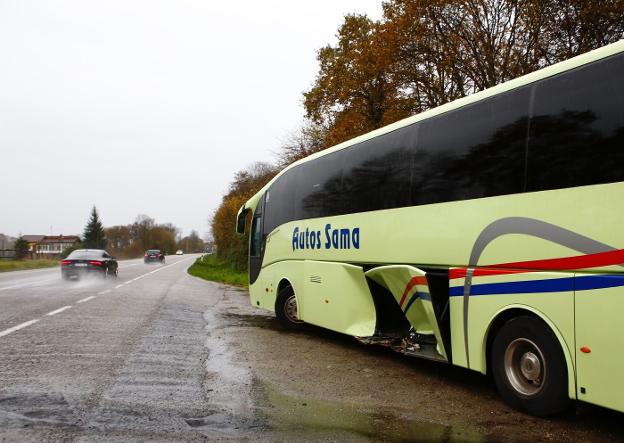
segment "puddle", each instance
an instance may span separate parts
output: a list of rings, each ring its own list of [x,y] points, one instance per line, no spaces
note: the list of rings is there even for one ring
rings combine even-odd
[[[278,330],[280,330],[279,324],[273,316],[261,315],[253,315],[237,314],[229,312],[219,315],[223,318],[229,320],[228,326],[240,326],[257,327]]]
[[[385,410],[372,411],[354,405],[310,399],[303,399],[286,395],[269,384],[261,384],[266,405],[264,412],[267,428],[279,438],[306,440],[314,440],[326,438],[340,440],[344,439],[405,442],[410,441],[469,442],[486,442],[499,440],[470,429],[442,424],[420,418],[418,413],[402,413]]]
[[[229,435],[236,435],[239,428],[237,425],[237,421],[230,415],[222,412],[216,412],[206,416],[185,418],[185,422],[192,428],[207,428],[213,431],[218,431],[222,434]]]
[[[281,385],[272,383],[255,375],[251,366],[231,361],[232,348],[239,346],[235,338],[230,339],[226,329],[232,326],[269,329],[279,331],[280,327],[273,316],[249,313],[244,310],[225,309],[217,315],[209,312],[204,314],[209,335],[206,344],[211,356],[206,360],[207,379],[204,386],[211,412],[203,416],[185,416],[185,422],[190,428],[209,436],[219,435],[278,441],[373,441],[406,442],[410,441],[477,442],[497,441],[501,440],[469,426],[450,425],[437,420],[435,414],[425,409],[419,410],[415,404],[413,410],[394,410],[387,405],[380,408],[367,407],[366,403],[358,404],[301,397],[289,392],[283,392]],[[321,336],[364,348],[349,337],[325,331]]]

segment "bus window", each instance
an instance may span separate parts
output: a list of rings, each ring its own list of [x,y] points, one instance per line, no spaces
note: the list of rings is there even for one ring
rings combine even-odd
[[[479,198],[523,192],[530,88],[524,87],[455,110],[423,122],[420,127],[413,180],[412,200],[414,205]]]
[[[624,80],[624,55],[620,54],[542,81],[535,86],[535,93],[528,160],[528,191],[537,191],[595,184],[624,181]]]
[[[261,229],[261,217],[254,217],[253,219],[250,236],[250,256],[255,257],[259,257],[261,254],[262,234]]]
[[[411,173],[417,130],[416,125],[412,125],[384,135],[376,139],[366,141],[345,151],[345,156],[343,178],[343,187],[345,195],[345,201],[343,207],[345,212],[360,212],[409,206],[411,191]]]
[[[342,183],[342,166],[343,152],[339,151],[322,157],[315,162],[304,164],[295,168],[296,172],[295,200],[294,219],[303,219],[342,214],[344,210]]]
[[[264,209],[264,226],[263,230],[265,236],[269,234],[277,227],[294,219],[294,191],[295,175],[298,168],[284,172],[271,186],[267,192]]]

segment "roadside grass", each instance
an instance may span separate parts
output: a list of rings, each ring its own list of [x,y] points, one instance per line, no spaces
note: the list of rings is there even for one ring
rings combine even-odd
[[[59,260],[41,259],[34,260],[0,260],[0,272],[6,272],[11,271],[33,269],[53,267],[59,265]]]
[[[188,273],[192,275],[206,280],[218,282],[240,287],[246,287],[248,284],[248,278],[247,273],[242,273],[232,268],[231,265],[224,261],[220,260],[213,254],[209,255],[205,255],[197,259],[193,265],[188,268]]]

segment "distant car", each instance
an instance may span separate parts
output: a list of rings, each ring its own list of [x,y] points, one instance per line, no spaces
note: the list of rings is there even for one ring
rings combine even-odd
[[[177,250],[176,253],[176,255],[182,255],[185,253],[181,250]]]
[[[165,255],[164,251],[155,249],[151,250],[149,250],[145,252],[144,257],[144,263],[158,262],[163,263],[165,262]]]
[[[78,279],[84,276],[91,275],[99,276],[105,278],[109,276],[118,277],[118,262],[104,250],[94,249],[80,249],[74,251],[65,259],[61,261],[61,274],[63,279]]]

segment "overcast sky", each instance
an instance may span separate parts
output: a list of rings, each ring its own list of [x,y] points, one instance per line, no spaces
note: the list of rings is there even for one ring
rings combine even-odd
[[[193,228],[202,235],[208,231],[207,219],[217,206],[235,172],[256,161],[273,161],[273,151],[303,122],[302,92],[310,88],[317,72],[316,50],[335,41],[335,35],[345,13],[359,12],[378,19],[381,15],[381,0],[321,0],[309,1],[277,0],[224,2],[192,0],[53,1],[0,0],[0,233],[16,236],[20,234],[82,234],[92,205],[96,205],[105,226],[132,223],[138,214],[147,214],[160,223],[171,222],[188,234]]]

